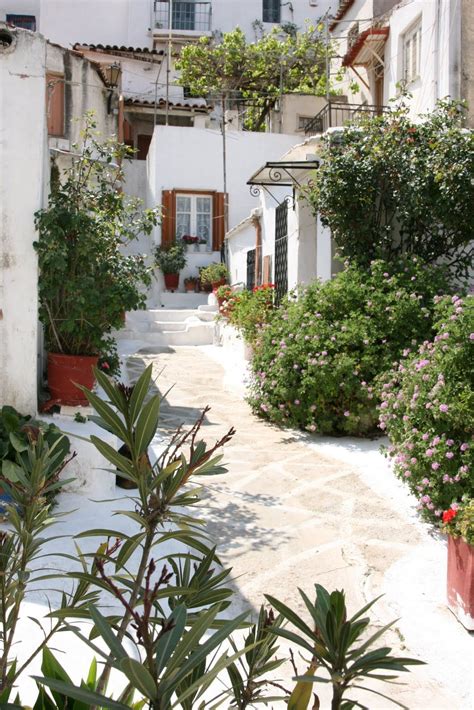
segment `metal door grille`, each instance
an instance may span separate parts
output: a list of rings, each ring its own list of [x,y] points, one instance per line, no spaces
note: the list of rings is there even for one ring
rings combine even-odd
[[[288,206],[285,201],[276,208],[275,229],[275,269],[274,273],[275,291],[275,304],[279,305],[283,297],[287,293],[288,287],[288,231],[287,226]]]
[[[255,249],[247,251],[247,272],[246,285],[248,290],[252,290],[255,285],[255,276],[256,250]]]

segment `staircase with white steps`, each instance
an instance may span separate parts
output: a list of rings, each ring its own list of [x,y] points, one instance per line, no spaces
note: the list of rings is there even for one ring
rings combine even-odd
[[[125,328],[116,334],[119,339],[139,340],[157,346],[184,346],[213,344],[214,338],[214,319],[217,312],[217,306],[208,304],[208,294],[180,293],[163,292],[160,297],[162,306],[158,308],[127,313]]]

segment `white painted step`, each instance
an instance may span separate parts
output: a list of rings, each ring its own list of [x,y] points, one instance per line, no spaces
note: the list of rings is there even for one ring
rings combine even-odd
[[[184,322],[191,318],[197,319],[200,321],[212,321],[217,310],[214,306],[212,311],[207,305],[206,310],[196,309],[152,309],[141,311],[135,311],[126,314],[126,319],[127,325],[132,324],[134,326],[139,323],[164,322],[168,321],[173,322]]]
[[[175,292],[175,293],[164,291],[160,293],[160,305],[166,309],[197,309],[199,306],[208,304],[208,300],[209,294],[205,293],[183,293]]]

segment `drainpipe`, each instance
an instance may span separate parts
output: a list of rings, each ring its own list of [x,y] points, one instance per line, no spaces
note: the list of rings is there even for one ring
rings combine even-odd
[[[436,0],[435,13],[435,26],[434,37],[433,60],[433,69],[434,73],[433,88],[433,110],[439,98],[439,55],[440,33],[440,0]]]

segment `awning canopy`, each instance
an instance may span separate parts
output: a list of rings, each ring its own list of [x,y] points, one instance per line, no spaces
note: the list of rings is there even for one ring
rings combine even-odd
[[[300,181],[308,171],[318,169],[320,162],[317,158],[312,160],[296,161],[287,162],[283,161],[275,162],[268,162],[251,176],[252,177],[246,183],[251,186],[300,187]]]
[[[379,64],[383,64],[382,58],[384,50],[384,46],[389,33],[389,27],[379,27],[377,28],[370,28],[359,34],[345,55],[342,61],[343,66],[369,66],[375,63]]]

